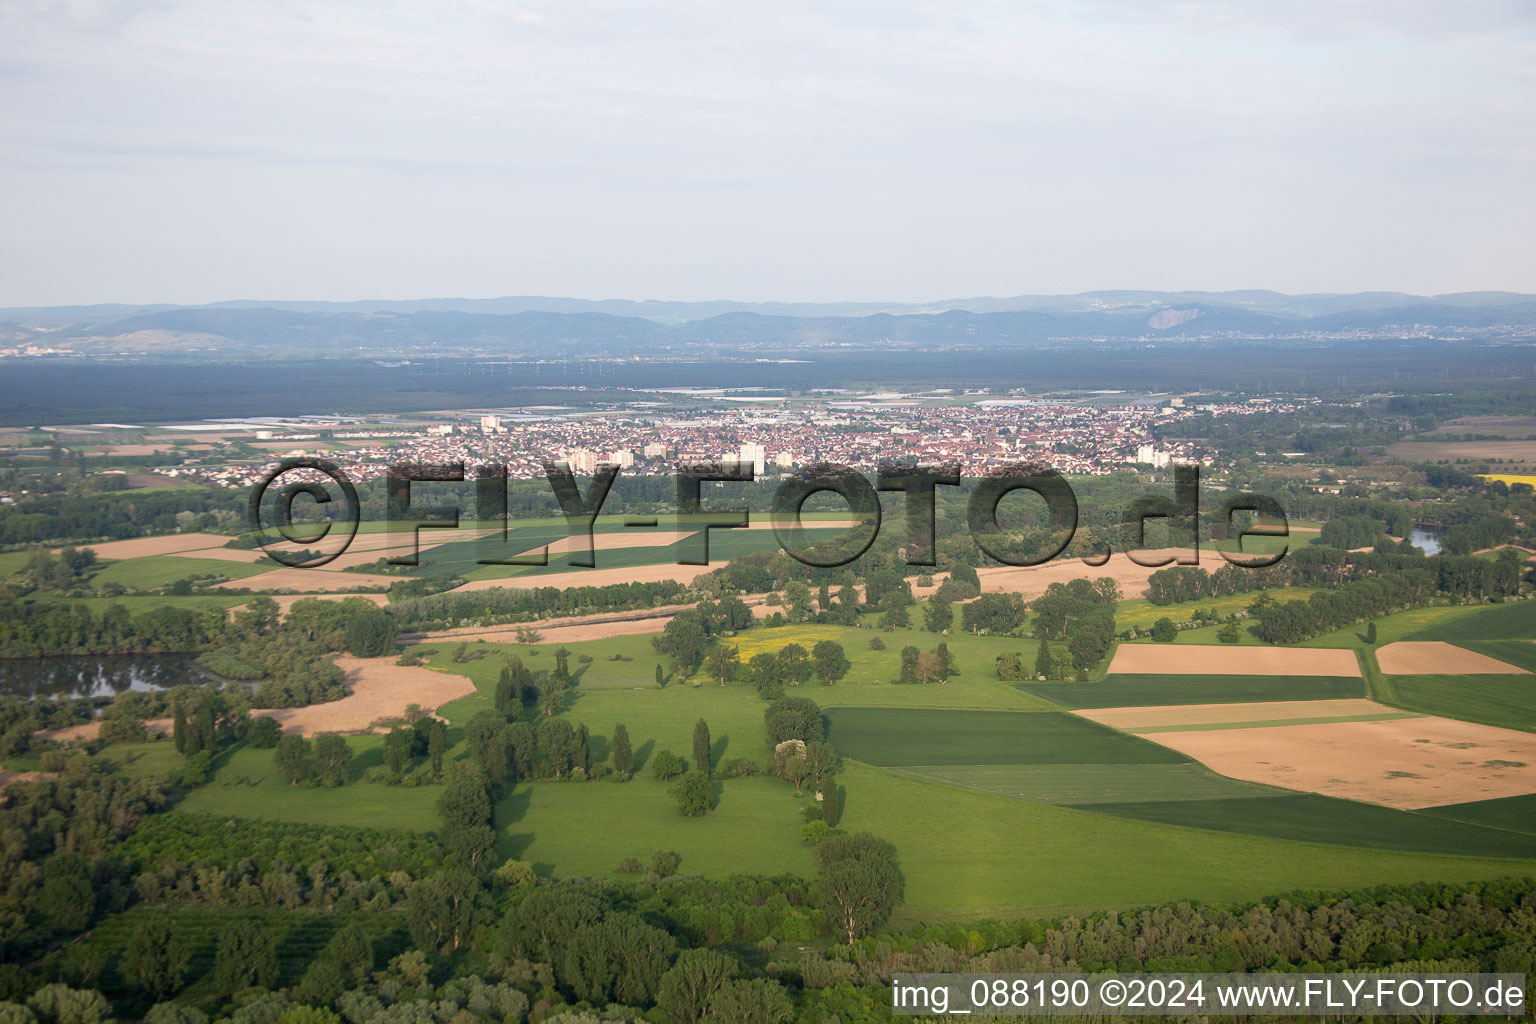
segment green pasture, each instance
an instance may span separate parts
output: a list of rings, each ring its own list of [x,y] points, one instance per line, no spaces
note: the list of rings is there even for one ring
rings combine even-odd
[[[201,812],[302,823],[432,831],[438,827],[436,802],[443,789],[438,786],[401,786],[378,781],[384,773],[382,736],[352,736],[347,738],[354,751],[348,782],[340,787],[293,786],[277,771],[273,750],[241,745],[220,755],[211,779],[187,793],[172,811]]]
[[[1017,684],[1020,690],[1067,708],[1106,708],[1110,707],[1350,698],[1366,697],[1365,683],[1361,678],[1308,676],[1175,675],[1111,674],[1101,682],[1079,683],[1039,683]]]
[[[800,839],[801,809],[813,800],[808,794],[797,798],[793,786],[770,776],[716,781],[716,805],[707,815],[695,818],[682,816],[668,791],[671,786],[642,773],[629,781],[545,782],[518,785],[497,804],[498,855],[531,861],[538,872],[559,877],[583,876],[618,877],[618,864],[628,856],[647,864],[657,849],[679,854],[682,874],[720,876],[741,873],[814,875],[811,849]],[[672,748],[687,758],[688,746]]]
[[[905,881],[904,905],[896,923],[1058,915],[1112,907],[1135,907],[1184,899],[1232,903],[1297,889],[1331,889],[1416,881],[1454,881],[1528,874],[1536,869],[1536,861],[1433,855],[1327,845],[1174,826],[1025,801],[895,774],[890,771],[850,762],[840,777],[846,792],[841,828],[879,833],[895,845]]]
[[[1182,754],[1067,713],[1005,713],[981,711],[838,707],[825,709],[829,739],[840,754],[866,763],[885,766],[990,765],[1172,764],[1189,761]]]
[[[1093,802],[1088,810],[1139,820],[1225,832],[1373,849],[1491,857],[1536,858],[1536,836],[1424,812],[1401,810],[1314,794],[1293,794],[1254,799],[1191,799],[1113,803]]]
[[[1203,610],[1224,616],[1245,611],[1259,595],[1256,591],[1167,605],[1156,605],[1143,597],[1118,602],[1115,613],[1116,629],[1150,629],[1157,620],[1166,617],[1176,622],[1190,621],[1198,610]],[[1287,589],[1267,592],[1284,600],[1306,599],[1315,591],[1310,588],[1285,588]]]
[[[97,586],[109,583],[118,583],[128,587],[143,589],[160,588],[189,577],[212,575],[239,579],[267,571],[275,566],[265,562],[237,562],[214,559],[195,558],[166,554],[103,562],[102,567],[93,573],[91,582]]]
[[[1524,639],[1536,639],[1536,601],[1525,600],[1485,606],[1471,606],[1469,614],[1445,618],[1427,625],[1404,639],[1421,640],[1437,640],[1458,643],[1465,641]]]

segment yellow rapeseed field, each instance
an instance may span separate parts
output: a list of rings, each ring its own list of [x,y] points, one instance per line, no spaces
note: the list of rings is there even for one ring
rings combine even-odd
[[[1504,482],[1506,484],[1524,483],[1536,488],[1536,475],[1490,474],[1480,474],[1481,478],[1491,480]]]

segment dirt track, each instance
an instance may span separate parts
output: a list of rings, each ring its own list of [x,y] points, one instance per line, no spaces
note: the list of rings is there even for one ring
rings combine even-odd
[[[1527,670],[1445,642],[1411,642],[1405,641],[1385,645],[1377,650],[1376,657],[1381,671],[1389,675],[1438,674],[1470,675],[1477,674],[1520,675],[1531,674]]]
[[[1109,667],[1111,673],[1136,674],[1360,677],[1361,673],[1354,651],[1342,649],[1121,643],[1118,647]]]

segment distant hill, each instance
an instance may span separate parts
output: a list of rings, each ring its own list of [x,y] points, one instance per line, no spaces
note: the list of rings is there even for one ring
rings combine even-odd
[[[1288,295],[1267,291],[1207,292],[1098,291],[1077,295],[958,299],[926,304],[675,302],[522,297],[348,302],[226,302],[200,306],[91,306],[0,309],[0,345],[30,344],[80,354],[263,358],[475,355],[532,358],[696,357],[732,349],[766,353],[841,347],[1000,348],[1071,342],[1245,338],[1393,337],[1444,329],[1454,336],[1525,337],[1536,322],[1536,295],[1494,292],[1427,297],[1385,292],[1348,295]]]

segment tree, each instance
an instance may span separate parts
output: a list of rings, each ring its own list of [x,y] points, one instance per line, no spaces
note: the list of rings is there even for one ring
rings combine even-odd
[[[823,684],[829,685],[844,677],[851,667],[842,646],[834,641],[825,640],[817,642],[812,649],[811,657],[815,673]]]
[[[385,759],[393,774],[397,777],[403,774],[409,762],[414,740],[414,731],[403,726],[395,726],[385,737]]]
[[[189,729],[183,701],[178,697],[174,703],[172,736],[176,752],[185,754]]]
[[[251,987],[270,987],[278,978],[278,963],[276,953],[276,935],[254,920],[236,920],[220,928],[218,944],[213,967],[213,981],[218,994],[227,996]]]
[[[1020,679],[1022,675],[1021,654],[1016,651],[1006,651],[998,654],[995,659],[996,670],[999,680],[1010,681]]]
[[[76,933],[82,931],[90,921],[95,909],[96,899],[91,882],[92,870],[90,861],[80,854],[72,852],[60,852],[49,857],[43,864],[43,883],[37,895],[37,908],[52,928],[60,932]]]
[[[350,654],[360,657],[375,657],[394,653],[397,645],[397,632],[394,619],[381,608],[352,614],[347,620],[345,630],[345,648]]]
[[[443,759],[446,747],[447,726],[444,721],[433,718],[428,730],[428,754],[431,764],[434,778],[441,778]]]
[[[686,609],[669,620],[662,633],[653,638],[652,645],[657,653],[670,658],[680,677],[685,678],[692,673],[702,660],[708,641],[702,614],[696,609]]]
[[[737,645],[718,642],[712,646],[706,659],[706,667],[709,673],[713,677],[723,686],[729,679],[733,678],[741,666]]]
[[[946,631],[952,627],[954,618],[953,608],[950,602],[935,595],[924,606],[924,626],[927,631],[938,633]]]
[[[1177,637],[1177,629],[1172,620],[1166,617],[1161,617],[1152,625],[1151,636],[1154,641],[1160,643],[1170,643]]]
[[[790,739],[777,744],[774,749],[773,769],[777,776],[794,784],[797,796],[801,792],[801,788],[810,771],[807,753],[807,744],[797,739]]]
[[[309,777],[312,772],[312,761],[309,741],[300,735],[292,734],[284,734],[275,748],[274,759],[281,774],[296,786],[301,781]]]
[[[655,995],[656,1005],[676,1024],[694,1024],[703,1019],[712,1001],[720,990],[739,973],[739,965],[735,958],[712,949],[702,948],[681,951],[672,966],[662,976]]]
[[[1042,639],[1039,644],[1035,661],[1035,674],[1038,678],[1049,679],[1053,677],[1054,669],[1054,661],[1048,640]]]
[[[610,761],[616,773],[623,777],[628,777],[633,772],[633,752],[627,728],[624,724],[620,723],[615,726],[610,743]]]
[[[679,807],[680,812],[686,816],[702,816],[707,813],[712,804],[712,783],[708,774],[700,770],[696,769],[682,774],[669,790]]]
[[[126,980],[158,1000],[173,994],[180,989],[191,959],[191,949],[177,936],[169,919],[161,914],[146,918],[135,930],[117,962],[119,971]]]
[[[836,773],[841,767],[841,760],[830,743],[822,742],[813,742],[805,745],[807,776],[815,791],[821,792],[823,779]]]
[[[775,746],[787,739],[798,739],[808,742],[821,740],[825,736],[820,707],[807,698],[784,696],[775,700],[765,709],[764,716],[769,743]]]
[[[494,694],[494,706],[497,713],[505,719],[511,718],[517,709],[521,699],[521,694],[517,690],[512,677],[510,667],[504,666],[500,671]]]
[[[887,920],[899,901],[902,887],[901,875],[890,846],[885,840],[866,832],[851,835],[831,836],[814,848],[819,870],[818,888],[824,903],[835,915],[840,929],[850,944]]]
[[[439,798],[437,807],[442,824],[440,835],[443,844],[462,866],[474,869],[487,859],[494,841],[492,805],[484,785],[476,775],[466,773],[450,781]]]
[[[328,787],[340,786],[346,781],[348,765],[352,756],[352,750],[344,737],[335,733],[327,733],[319,735],[314,742],[314,768],[321,785]]]
[[[725,1022],[750,1022],[754,1024],[783,1024],[794,1016],[794,1004],[778,981],[771,979],[737,979],[724,982],[717,988],[707,1004],[707,1019]]]
[[[1373,620],[1367,624],[1366,637],[1366,643],[1369,645],[1375,645],[1377,642],[1377,623]]]
[[[565,777],[576,764],[580,746],[577,730],[566,719],[547,719],[540,724],[537,734],[537,749],[536,770],[544,777],[559,779]]]
[[[711,736],[707,722],[702,718],[697,721],[694,731],[692,744],[695,768],[707,778],[712,774],[711,749]]]
[[[686,771],[686,765],[682,759],[667,749],[663,749],[652,756],[650,760],[653,775],[657,780],[666,781]]]
[[[906,605],[894,605],[885,609],[878,620],[880,628],[886,631],[893,631],[897,629],[907,629],[910,625],[910,614]]]
[[[1228,623],[1219,630],[1217,636],[1220,643],[1227,644],[1234,644],[1239,642],[1241,638],[1240,630],[1236,623]]]
[[[903,647],[900,653],[900,664],[898,682],[903,683],[915,683],[918,678],[918,665],[921,655],[920,649],[912,645],[908,645]]]
[[[835,775],[828,773],[822,776],[819,785],[822,801],[822,821],[829,828],[835,827],[840,816],[840,805]]]
[[[664,688],[665,684],[665,676],[663,668],[661,664],[657,663],[655,667],[655,671],[654,675],[655,681],[655,685],[659,688]]]
[[[437,955],[457,948],[469,939],[478,911],[478,905],[482,892],[479,882],[468,873],[450,868],[435,873],[412,884],[407,894],[406,909],[408,926],[414,945]]]
[[[567,687],[566,681],[555,672],[544,677],[538,684],[539,705],[544,715],[550,717],[557,715],[561,710],[564,704]]]
[[[810,668],[808,654],[803,646],[797,643],[789,643],[779,651],[777,657],[778,669],[783,678],[791,684],[798,686],[805,680]]]

